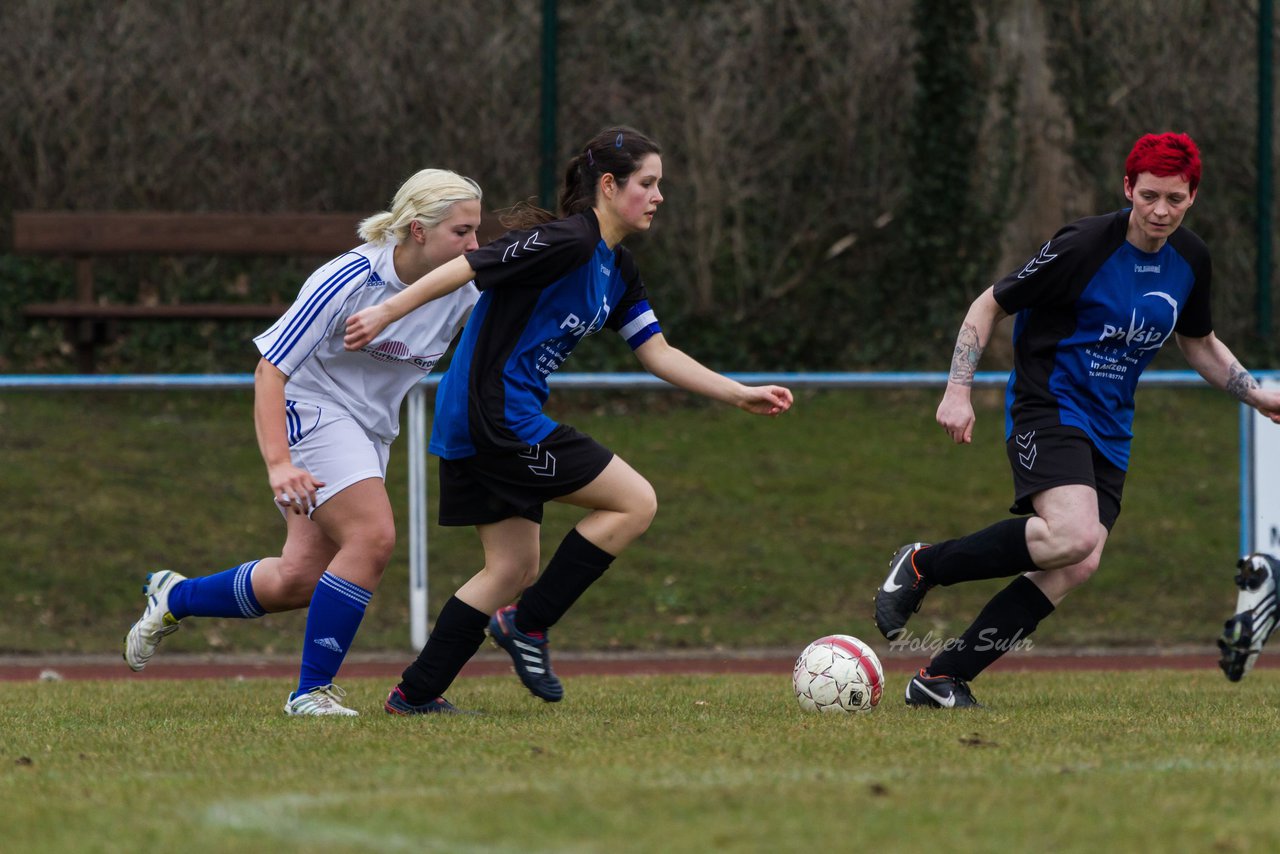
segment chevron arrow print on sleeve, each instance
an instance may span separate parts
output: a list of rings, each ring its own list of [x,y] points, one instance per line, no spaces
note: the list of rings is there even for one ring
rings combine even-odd
[[[535,252],[549,245],[539,240],[540,232],[534,231],[522,244],[518,241],[513,242],[504,250],[502,259],[504,263],[510,260],[521,257],[520,251]]]
[[[1030,261],[1018,275],[1018,279],[1023,279],[1035,273],[1040,267],[1056,258],[1058,254],[1049,252],[1051,241],[1045,243],[1036,257]]]

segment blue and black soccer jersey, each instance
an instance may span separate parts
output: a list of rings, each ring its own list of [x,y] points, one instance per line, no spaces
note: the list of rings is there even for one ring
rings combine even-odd
[[[1212,332],[1210,303],[1211,269],[1210,253],[1201,239],[1185,227],[1177,228],[1157,253],[1144,253],[1126,240],[1129,208],[1109,214],[1081,219],[1061,229],[1031,261],[994,284],[994,297],[1003,310],[1016,316],[1013,335],[1015,359],[1006,394],[1006,437],[1047,426],[1068,425],[1082,429],[1106,458],[1127,471],[1138,377],[1173,333],[1200,338]]]
[[[634,350],[660,330],[635,263],[625,247],[607,248],[593,210],[529,229],[514,231],[465,256],[473,269],[480,297],[437,392],[430,452],[450,460],[485,452],[521,450],[543,441],[558,425],[541,411],[548,395],[548,376],[560,367],[583,338],[606,327],[620,333]]]

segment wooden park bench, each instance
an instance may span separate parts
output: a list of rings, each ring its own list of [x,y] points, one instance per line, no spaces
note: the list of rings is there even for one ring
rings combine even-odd
[[[75,348],[80,371],[93,372],[95,348],[110,339],[115,321],[252,319],[266,321],[279,317],[289,303],[184,303],[148,305],[103,302],[96,297],[93,266],[95,258],[131,255],[164,256],[299,256],[332,257],[359,244],[355,229],[362,216],[354,214],[288,214],[16,211],[13,215],[13,253],[64,256],[74,260],[75,294],[74,300],[24,305],[23,312],[30,319],[64,320],[68,337]]]
[[[23,312],[28,319],[64,320],[68,337],[76,351],[79,371],[93,373],[95,349],[110,339],[115,322],[126,321],[250,319],[268,321],[280,317],[289,302],[252,303],[222,302],[147,304],[106,303],[95,296],[93,259],[108,256],[311,256],[318,262],[359,245],[356,226],[367,215],[350,213],[295,213],[275,214],[229,213],[17,211],[13,215],[13,253],[71,257],[74,261],[75,295],[73,300],[24,305]],[[502,233],[497,218],[486,212],[479,236],[482,243]]]

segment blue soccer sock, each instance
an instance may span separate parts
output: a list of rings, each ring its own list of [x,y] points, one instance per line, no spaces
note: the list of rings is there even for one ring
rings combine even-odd
[[[313,595],[307,617],[298,688],[295,696],[299,696],[317,687],[332,683],[358,630],[371,597],[372,592],[326,571],[321,577]]]
[[[188,616],[246,618],[258,618],[265,614],[253,592],[251,579],[253,571],[260,561],[254,560],[209,576],[186,579],[175,584],[169,592],[168,606],[174,618],[180,620]]]

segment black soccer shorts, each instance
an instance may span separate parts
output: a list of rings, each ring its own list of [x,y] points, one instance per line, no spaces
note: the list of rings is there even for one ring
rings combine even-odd
[[[615,457],[613,453],[586,434],[562,423],[540,444],[518,451],[477,454],[469,457],[439,462],[439,524],[443,526],[467,526],[493,523],[517,516],[541,524],[544,503],[572,493],[591,483]]]
[[[1126,472],[1107,459],[1099,452],[1083,430],[1070,426],[1052,426],[1021,432],[1015,429],[1006,446],[1014,480],[1015,500],[1009,512],[1023,515],[1033,513],[1032,498],[1037,494],[1053,487],[1072,484],[1083,484],[1093,487],[1097,494],[1099,519],[1109,532],[1119,516]]]

